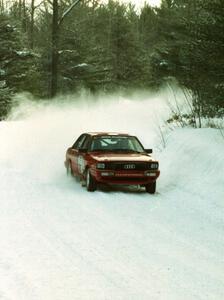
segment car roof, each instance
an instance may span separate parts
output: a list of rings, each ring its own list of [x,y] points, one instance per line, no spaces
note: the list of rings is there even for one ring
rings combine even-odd
[[[87,132],[86,134],[93,136],[108,136],[106,135],[111,136],[130,136],[130,135],[126,133],[110,132]]]

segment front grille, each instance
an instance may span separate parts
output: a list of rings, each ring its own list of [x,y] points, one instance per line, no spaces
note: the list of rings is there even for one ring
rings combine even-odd
[[[105,164],[105,169],[110,170],[123,171],[121,170],[132,171],[144,171],[153,169],[151,167],[151,165],[153,163],[149,163],[133,162],[121,162],[123,163],[115,162],[108,162],[106,163]],[[132,167],[128,168],[129,165],[133,166],[134,164],[134,168]]]

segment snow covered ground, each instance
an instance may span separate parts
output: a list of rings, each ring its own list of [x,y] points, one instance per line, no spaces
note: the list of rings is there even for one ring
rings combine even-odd
[[[158,123],[169,114],[164,102],[164,96],[144,98],[140,102],[122,98],[116,100],[110,99],[106,105],[99,101],[95,106],[85,103],[41,105],[26,103],[14,111],[10,121],[0,123],[0,242],[0,299],[7,300],[93,300],[109,299],[145,300],[201,300],[224,300],[224,140],[217,129],[175,129],[166,138],[166,147],[162,152],[158,152]],[[101,189],[93,193],[89,193],[71,178],[66,177],[63,165],[65,150],[77,137],[80,133],[89,130],[125,131],[138,135],[146,147],[155,147],[155,155],[160,161],[161,176],[158,182],[158,192],[154,195],[150,195],[139,189]]]

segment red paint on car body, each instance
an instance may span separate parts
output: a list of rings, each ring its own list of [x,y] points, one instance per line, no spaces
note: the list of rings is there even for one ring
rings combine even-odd
[[[70,169],[73,175],[80,177],[82,180],[86,180],[86,171],[88,170],[96,183],[120,184],[127,185],[148,185],[156,181],[160,174],[158,161],[154,160],[151,155],[147,153],[137,138],[128,134],[122,133],[96,132],[92,133],[83,133],[76,141],[66,152],[65,166]],[[127,143],[125,148],[115,148],[119,145]],[[101,149],[93,149],[97,148]]]

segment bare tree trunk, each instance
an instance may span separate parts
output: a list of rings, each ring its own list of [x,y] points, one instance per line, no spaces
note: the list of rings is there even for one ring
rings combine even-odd
[[[75,0],[69,7],[62,15],[60,19],[59,18],[59,11],[58,0],[53,0],[53,7],[52,28],[52,51],[51,72],[51,77],[50,96],[51,98],[55,97],[57,93],[58,83],[58,64],[59,60],[58,51],[59,33],[60,27],[64,19],[67,15],[69,15],[72,10],[81,0]]]
[[[3,14],[4,10],[4,1],[2,0],[0,2],[0,12],[2,12]]]
[[[22,3],[22,26],[25,33],[27,29],[26,26],[27,28],[26,24],[27,26],[26,17],[26,0],[23,0]]]
[[[201,118],[202,116],[202,99],[200,91],[198,89],[197,94],[197,102],[198,100],[197,106],[198,120],[199,128],[203,127],[202,126]]]
[[[19,0],[19,20],[23,19],[22,18],[22,2],[23,1]]]
[[[51,84],[50,97],[52,98],[57,95],[57,91],[58,71],[58,41],[59,35],[58,16],[58,0],[53,0],[53,9],[52,28],[52,52],[51,71]]]
[[[35,0],[32,0],[31,3],[31,17],[30,32],[30,48],[33,49],[34,43],[33,32],[34,34],[34,20],[35,4]]]

